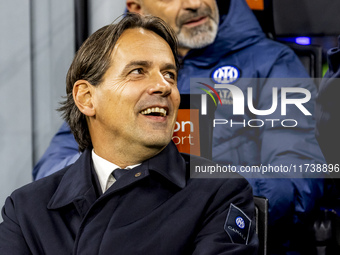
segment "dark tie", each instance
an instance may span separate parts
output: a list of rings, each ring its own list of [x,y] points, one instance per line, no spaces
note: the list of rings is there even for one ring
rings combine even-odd
[[[112,173],[115,179],[118,180],[118,179],[129,171],[129,169],[123,169],[117,168],[119,169],[114,170],[113,173]]]

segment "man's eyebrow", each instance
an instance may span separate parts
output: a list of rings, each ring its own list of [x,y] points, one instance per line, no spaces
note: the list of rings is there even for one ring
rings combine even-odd
[[[149,67],[153,64],[152,63],[151,61],[145,61],[142,60],[138,61],[132,61],[130,62],[124,67],[123,72],[127,72],[131,70],[131,68],[138,67],[138,66],[145,67]],[[165,63],[161,68],[166,70],[168,69],[172,69],[176,71],[177,73],[177,68],[174,64],[170,63]]]
[[[144,61],[140,60],[142,61],[132,61],[130,62],[124,67],[123,72],[131,71],[130,70],[130,69],[138,66],[147,67],[149,67],[153,64],[149,61]]]
[[[163,67],[163,69],[167,69],[165,70],[171,69],[175,70],[177,72],[178,71],[176,66],[175,65],[170,63],[166,63]]]

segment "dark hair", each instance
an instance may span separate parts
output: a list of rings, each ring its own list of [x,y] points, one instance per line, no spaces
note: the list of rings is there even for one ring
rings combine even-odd
[[[180,66],[177,58],[177,39],[175,34],[171,28],[161,19],[150,15],[144,16],[134,13],[128,13],[118,23],[105,26],[94,33],[85,41],[76,54],[68,71],[66,79],[66,90],[67,94],[66,99],[58,110],[62,112],[62,116],[68,124],[79,146],[79,150],[83,151],[88,147],[92,147],[91,139],[85,114],[81,113],[75,104],[72,93],[74,84],[78,80],[85,80],[94,86],[101,83],[104,75],[110,66],[111,62],[111,53],[118,39],[125,30],[132,28],[143,28],[154,32],[163,38],[169,45],[173,53],[175,59],[177,70]]]

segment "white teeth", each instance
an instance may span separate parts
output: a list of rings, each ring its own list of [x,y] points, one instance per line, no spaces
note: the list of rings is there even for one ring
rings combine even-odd
[[[163,108],[156,107],[154,108],[149,108],[140,112],[144,115],[152,113],[158,113],[163,117],[165,117],[167,113],[165,109]]]

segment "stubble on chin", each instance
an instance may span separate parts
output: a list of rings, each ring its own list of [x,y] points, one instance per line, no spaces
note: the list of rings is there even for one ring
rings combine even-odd
[[[178,28],[177,35],[179,43],[179,47],[191,49],[203,48],[214,42],[217,34],[219,23],[219,17],[217,5],[213,11],[209,6],[205,6],[195,12],[189,12],[181,16],[180,15],[176,21],[176,24]],[[185,23],[191,20],[200,17],[208,17],[209,20],[205,23],[201,25],[194,27],[189,28],[184,27]]]

